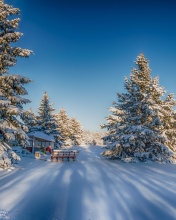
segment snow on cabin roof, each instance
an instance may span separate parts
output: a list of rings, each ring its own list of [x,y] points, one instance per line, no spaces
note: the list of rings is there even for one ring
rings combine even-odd
[[[28,133],[29,138],[30,137],[33,137],[45,140],[46,141],[54,142],[54,139],[52,135],[48,135],[43,132],[39,131],[35,131],[37,132],[32,132]]]

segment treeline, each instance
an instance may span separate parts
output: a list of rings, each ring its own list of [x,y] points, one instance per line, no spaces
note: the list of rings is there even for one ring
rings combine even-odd
[[[76,145],[103,145],[103,137],[105,134],[105,132],[100,132],[94,131],[84,130],[82,125],[81,124],[76,118],[76,117],[69,118],[65,109],[61,108],[58,113],[54,113],[56,112],[55,108],[53,108],[53,103],[50,103],[50,99],[48,96],[47,92],[44,92],[43,98],[41,100],[40,105],[38,108],[38,114],[36,115],[31,108],[29,111],[25,111],[25,113],[23,116],[23,121],[26,126],[28,129],[28,133],[39,131],[41,131],[49,135],[52,135],[55,139],[56,145],[55,147],[69,146]]]
[[[59,147],[63,145],[79,145],[81,142],[83,134],[83,129],[80,123],[75,117],[69,118],[67,114],[65,109],[61,108],[59,112],[55,114],[55,108],[53,108],[53,103],[50,103],[50,99],[48,96],[47,92],[44,92],[43,98],[41,100],[40,105],[38,108],[38,113],[39,114],[35,115],[31,108],[30,110],[25,112],[23,119],[24,124],[27,126],[29,132],[41,131],[49,135],[51,135],[55,138],[56,146],[57,147]]]

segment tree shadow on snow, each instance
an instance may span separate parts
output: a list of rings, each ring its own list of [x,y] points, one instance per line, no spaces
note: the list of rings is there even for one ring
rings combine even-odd
[[[85,149],[80,149],[80,154],[77,161],[73,161],[55,162],[51,163],[42,161],[31,163],[28,169],[15,171],[10,175],[3,177],[0,184],[0,209],[8,209],[10,211],[16,211],[15,219],[20,220],[112,220],[128,220],[167,219],[171,220],[176,218],[176,189],[175,185],[176,177],[174,165],[146,164],[127,164],[113,161],[109,161],[97,155],[97,149],[92,147]],[[1,197],[6,199],[1,201]]]

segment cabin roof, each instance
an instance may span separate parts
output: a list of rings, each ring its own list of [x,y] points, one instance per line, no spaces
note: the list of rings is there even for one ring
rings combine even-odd
[[[44,141],[55,142],[54,139],[53,135],[48,135],[41,131],[36,131],[28,133],[29,138],[33,138],[40,139]]]

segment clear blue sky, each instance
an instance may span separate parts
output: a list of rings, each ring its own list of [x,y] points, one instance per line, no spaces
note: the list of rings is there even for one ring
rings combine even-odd
[[[34,82],[27,87],[32,103],[25,108],[31,107],[35,110],[38,108],[40,100],[46,90],[57,111],[62,107],[66,109],[69,116],[76,116],[86,129],[95,130],[99,130],[99,124],[103,123],[105,118],[108,114],[108,109],[116,98],[116,92],[123,92],[124,76],[128,76],[134,63],[133,62],[141,52],[150,60],[150,65],[153,76],[159,75],[160,79],[160,84],[163,85],[168,92],[176,93],[176,1],[172,0],[132,0],[134,1],[126,0],[103,0],[99,1],[93,0],[78,1],[70,0],[4,0],[9,3],[21,9],[21,16],[20,31],[24,33],[24,37],[22,37],[18,44],[24,48],[33,50],[35,54],[28,59],[20,59],[17,65],[10,70],[11,73],[17,73],[31,78]]]

